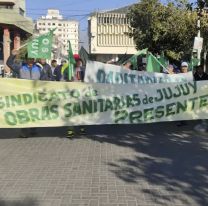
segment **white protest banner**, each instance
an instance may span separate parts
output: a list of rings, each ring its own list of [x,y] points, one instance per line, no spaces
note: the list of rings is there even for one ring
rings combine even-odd
[[[112,84],[84,83],[54,82],[35,81],[31,80],[7,79],[3,78],[0,82],[0,87],[3,88],[7,85],[5,89],[0,90],[0,128],[15,128],[38,127],[49,127],[85,125],[123,124],[132,124],[171,121],[199,119],[206,119],[208,116],[208,81],[193,82],[182,83],[127,85]]]
[[[151,72],[137,71],[128,69],[121,66],[117,66],[93,61],[88,61],[87,63],[85,75],[85,82],[92,83],[101,83],[122,84],[136,84],[157,83],[163,83],[180,82],[184,82],[193,81],[193,76],[192,72],[185,73],[181,74],[170,74],[172,75],[167,74]]]

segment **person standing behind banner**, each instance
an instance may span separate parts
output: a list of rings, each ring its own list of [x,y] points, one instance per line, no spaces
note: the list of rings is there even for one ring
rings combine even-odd
[[[25,55],[25,57],[26,63],[20,63],[14,62],[14,58],[15,60],[17,53],[18,55],[18,51],[14,49],[8,59],[6,63],[9,68],[16,73],[17,73],[19,79],[39,80],[45,80],[45,75],[44,70],[35,63],[35,59],[33,58],[28,58],[28,54]],[[30,128],[30,132],[28,128],[23,128],[21,131],[20,137],[26,138],[29,137],[29,131],[31,135],[36,135],[37,133],[36,128]]]
[[[61,61],[61,65],[59,65],[55,68],[54,72],[53,76],[54,74],[54,80],[57,81],[61,81],[62,76],[61,71],[62,71],[62,67],[67,63],[67,60],[63,58]]]
[[[187,73],[188,71],[188,63],[186,62],[182,62],[181,67],[181,73]],[[178,122],[177,123],[178,128],[179,127],[187,125],[187,122],[185,121],[180,121]]]
[[[200,65],[196,67],[196,73],[194,75],[194,79],[195,81],[199,81],[208,80],[208,75],[205,73],[202,65]]]
[[[78,54],[76,54],[75,53],[74,58],[76,62],[76,63],[75,67],[73,71],[73,75],[70,81],[68,78],[68,72],[66,68],[64,72],[64,74],[63,72],[62,79],[63,81],[74,82],[84,82],[85,72],[85,67],[80,65],[82,65],[82,60]],[[69,126],[68,129],[67,136],[65,137],[72,139],[74,135],[74,128],[73,126]],[[80,126],[79,128],[80,132],[80,135],[85,135],[85,128],[84,126]]]
[[[126,61],[123,65],[124,68],[130,69],[131,65],[131,63],[127,61],[127,63]]]
[[[53,77],[52,72],[50,65],[46,63],[46,59],[40,59],[39,61],[40,63],[43,67],[44,73],[45,71],[46,81],[52,81]]]
[[[56,60],[52,60],[51,65],[52,74],[53,78],[52,80],[54,81],[54,73],[55,69],[58,65],[57,66],[57,61]]]

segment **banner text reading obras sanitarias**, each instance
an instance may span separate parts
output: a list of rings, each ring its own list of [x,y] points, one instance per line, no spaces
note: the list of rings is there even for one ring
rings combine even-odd
[[[48,127],[79,125],[125,124],[132,124],[182,120],[203,119],[208,117],[208,81],[196,82],[160,84],[128,85],[104,84],[70,83],[64,82],[45,82],[28,80],[8,79],[2,79],[0,83],[1,88],[0,95],[0,128]]]

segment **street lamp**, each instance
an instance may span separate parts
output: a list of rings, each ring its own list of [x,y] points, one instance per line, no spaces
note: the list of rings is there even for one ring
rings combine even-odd
[[[4,34],[3,36],[3,42],[0,42],[1,43],[3,48],[2,47],[3,59],[4,71],[5,73],[5,67],[6,69],[5,64],[4,51]],[[11,39],[9,37],[7,40],[8,43],[12,43]],[[2,72],[2,76],[3,78],[3,74]]]

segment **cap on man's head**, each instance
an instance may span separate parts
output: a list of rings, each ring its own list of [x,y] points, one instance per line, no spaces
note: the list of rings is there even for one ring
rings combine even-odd
[[[78,54],[74,54],[74,58],[76,62],[77,61],[82,60],[80,56]]]
[[[188,63],[186,62],[182,62],[181,67],[188,67]]]
[[[169,65],[168,64],[167,69],[174,69],[173,65]]]
[[[67,62],[67,60],[63,58],[61,61],[62,62]]]

